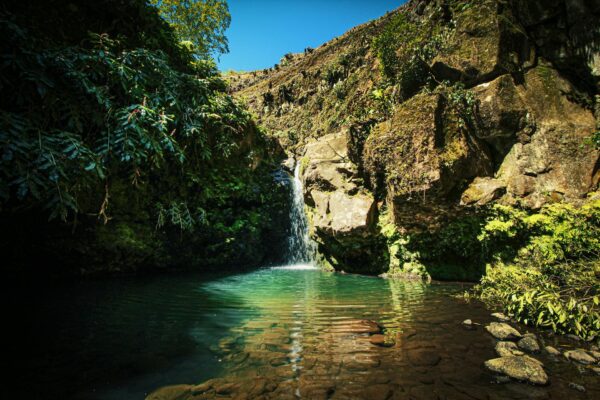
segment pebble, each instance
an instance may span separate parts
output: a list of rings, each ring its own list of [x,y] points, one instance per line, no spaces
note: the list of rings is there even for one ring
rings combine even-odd
[[[586,388],[584,386],[571,382],[570,382],[568,386],[573,389],[583,393],[586,392]]]

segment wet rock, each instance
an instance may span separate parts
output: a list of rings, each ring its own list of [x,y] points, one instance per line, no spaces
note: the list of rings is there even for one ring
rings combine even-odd
[[[576,390],[580,392],[584,393],[586,392],[586,388],[583,386],[579,384],[573,383],[575,382],[570,382],[568,386],[569,386],[569,388]]]
[[[146,397],[146,400],[184,400],[188,399],[192,392],[192,385],[172,385],[174,386],[169,386],[158,389]]]
[[[540,351],[540,347],[537,339],[535,335],[533,334],[525,334],[522,339],[519,340],[517,344],[519,348],[529,353],[537,353]]]
[[[595,361],[600,361],[600,353],[599,351],[591,350],[587,352],[589,354],[597,360]]]
[[[394,343],[392,339],[382,334],[376,334],[371,336],[370,335],[369,341],[374,345],[380,346],[383,347],[390,347],[394,345]]]
[[[485,328],[491,335],[500,340],[516,340],[521,338],[522,336],[516,329],[505,323],[492,322],[487,326]]]
[[[568,334],[564,336],[564,337],[574,341],[579,341],[577,342],[581,341],[581,338],[579,336],[572,334]]]
[[[590,355],[582,349],[575,349],[577,350],[573,350],[565,352],[564,355],[567,359],[574,361],[581,364],[587,365],[592,364],[596,361],[595,358]]]
[[[435,351],[424,349],[414,349],[409,351],[408,352],[408,358],[412,365],[417,366],[435,366],[440,362],[441,358],[439,354]]]
[[[547,353],[553,356],[560,356],[562,353],[557,349],[551,346],[546,346],[544,349]]]
[[[484,366],[493,372],[505,375],[513,379],[539,385],[544,385],[548,383],[548,378],[543,368],[543,365],[537,360],[528,356],[507,356],[486,361]]]
[[[498,312],[496,313],[492,313],[491,316],[501,321],[502,322],[506,322],[510,321],[510,318],[503,313]]]
[[[591,370],[597,374],[600,375],[600,367],[592,367]]]
[[[466,326],[472,326],[473,324],[472,320],[468,319],[465,320],[461,323]]]
[[[501,357],[513,356],[519,356],[524,355],[524,352],[520,351],[516,344],[513,342],[501,341],[496,344],[495,350],[497,354]]]

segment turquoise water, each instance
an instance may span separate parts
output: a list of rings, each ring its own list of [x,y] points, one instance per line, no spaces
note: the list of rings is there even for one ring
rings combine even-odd
[[[249,273],[224,276],[168,275],[115,280],[64,284],[45,290],[15,286],[9,292],[10,301],[21,306],[15,318],[14,342],[18,351],[13,364],[14,384],[4,388],[3,398],[52,399],[142,399],[150,392],[163,386],[178,384],[195,384],[218,377],[223,382],[245,382],[260,376],[271,381],[279,391],[292,397],[317,398],[316,393],[337,393],[338,398],[364,398],[367,387],[396,396],[400,393],[413,398],[428,398],[424,393],[438,393],[441,398],[517,398],[533,395],[555,397],[569,394],[569,398],[593,398],[599,388],[593,377],[579,374],[571,366],[546,360],[553,383],[547,388],[534,388],[519,384],[497,385],[481,365],[485,360],[494,357],[493,340],[481,328],[468,332],[459,323],[468,317],[482,324],[490,320],[488,311],[479,304],[463,304],[451,296],[466,288],[458,284],[426,284],[323,272],[304,266],[289,268],[268,268]],[[361,320],[377,320],[396,343],[391,349],[370,344],[368,334],[361,331]],[[581,394],[567,388],[570,379],[587,385],[589,393]],[[17,390],[22,397],[7,397],[8,391]]]

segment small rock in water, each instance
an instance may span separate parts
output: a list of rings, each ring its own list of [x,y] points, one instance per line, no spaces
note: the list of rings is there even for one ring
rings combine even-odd
[[[369,339],[372,344],[383,347],[389,347],[393,346],[393,342],[390,341],[385,335],[381,334],[375,334],[369,337]]]
[[[441,358],[437,352],[431,350],[423,349],[416,349],[408,351],[408,358],[413,366],[428,367],[437,365],[441,360]]]
[[[600,367],[594,367],[592,368],[591,368],[593,372],[594,372],[599,375],[600,375]]]
[[[590,350],[588,353],[593,357],[597,360],[595,361],[600,361],[600,352],[598,351]]]
[[[518,347],[523,350],[530,353],[537,353],[540,351],[540,347],[538,342],[536,336],[532,334],[527,334],[523,336],[523,338],[518,341]]]
[[[561,352],[555,348],[551,346],[546,346],[544,349],[547,353],[553,356],[560,356],[561,354]]]
[[[462,324],[468,326],[472,326],[473,324],[472,320],[471,319],[467,319],[463,321]]]
[[[157,389],[146,397],[146,400],[167,400],[183,398],[191,393],[192,389],[192,385],[171,385],[173,386],[168,386]]]
[[[520,356],[525,354],[518,349],[517,345],[513,342],[505,341],[501,341],[496,344],[495,349],[497,354],[501,357],[513,356]]]
[[[565,357],[569,359],[578,363],[587,365],[592,364],[595,362],[595,358],[590,355],[582,349],[575,349],[577,350],[568,351],[564,353]]]
[[[518,331],[509,325],[505,323],[492,322],[490,325],[486,326],[486,329],[491,335],[500,340],[516,340],[521,338],[522,336]]]
[[[517,380],[539,385],[543,385],[547,384],[548,380],[547,374],[544,371],[542,363],[535,359],[526,355],[524,356],[512,356],[502,357],[486,361],[484,366],[493,372],[502,374]]]
[[[511,319],[504,314],[502,313],[498,312],[496,313],[491,314],[491,316],[503,322],[507,322]]]
[[[583,393],[584,392],[586,392],[586,388],[584,386],[577,384],[573,382],[570,382],[568,386],[573,389]]]

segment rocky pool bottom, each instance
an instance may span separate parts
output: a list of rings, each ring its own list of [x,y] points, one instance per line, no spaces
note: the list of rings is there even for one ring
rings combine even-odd
[[[593,349],[580,342],[535,331],[509,322],[506,327],[480,303],[464,303],[453,296],[468,288],[462,284],[409,282],[325,272],[305,266],[263,269],[249,273],[224,276],[170,275],[66,284],[43,289],[11,284],[5,293],[11,324],[9,348],[16,350],[6,361],[12,366],[7,382],[2,388],[2,398],[53,399],[210,399],[214,398],[257,399],[531,399],[600,399],[600,377],[597,373],[598,358],[587,364],[576,358],[581,355],[576,349],[585,348],[587,356],[594,357]],[[539,366],[548,379],[546,385],[534,385],[507,378],[501,368],[510,368],[521,365],[525,378],[539,379]],[[527,355],[532,345],[531,338],[538,342],[540,353]],[[489,362],[498,358],[504,354],[504,362]],[[548,353],[546,345],[560,353]]]

